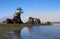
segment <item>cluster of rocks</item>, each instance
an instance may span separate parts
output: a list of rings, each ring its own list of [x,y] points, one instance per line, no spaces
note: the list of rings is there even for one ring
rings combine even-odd
[[[39,18],[35,18],[29,17],[29,19],[27,23],[30,24],[41,24],[41,20]]]
[[[15,13],[12,19],[7,18],[4,22],[3,20],[3,23],[10,24],[22,24],[23,22],[21,20],[20,14],[16,13]],[[35,18],[29,17],[29,19],[27,23],[28,24],[41,24],[41,20],[37,18]]]
[[[15,13],[13,18],[11,19],[7,18],[4,22],[3,20],[3,23],[10,24],[22,24],[23,22],[22,23],[20,15],[22,14]]]
[[[21,21],[21,17],[20,17],[22,13],[23,13],[21,8],[20,7],[16,9],[19,11],[15,13],[12,19],[7,18],[4,22],[3,20],[3,23],[10,24],[22,24],[24,22]],[[29,19],[27,23],[30,24],[41,24],[41,20],[37,18],[35,18],[29,17]]]
[[[22,15],[18,13],[15,13],[12,19],[7,18],[4,22],[3,20],[3,23],[8,24],[23,24],[23,23],[20,16]],[[41,20],[39,18],[35,18],[29,17],[28,21],[25,23],[30,24],[41,24]],[[47,21],[47,22],[43,24],[51,24],[51,22]]]

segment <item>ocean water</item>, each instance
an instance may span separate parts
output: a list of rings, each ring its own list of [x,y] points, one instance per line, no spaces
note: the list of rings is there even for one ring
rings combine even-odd
[[[54,25],[50,26],[35,26],[30,29],[32,31],[28,31],[30,30],[26,27],[22,29],[21,33],[22,39],[60,39],[60,25]]]
[[[20,38],[17,34],[16,36],[13,31],[9,32],[10,33],[10,37],[8,34],[9,39],[60,39],[60,24],[58,24],[49,26],[48,25],[46,26],[35,26],[31,28],[26,27],[22,28],[22,29],[19,35],[20,35]]]

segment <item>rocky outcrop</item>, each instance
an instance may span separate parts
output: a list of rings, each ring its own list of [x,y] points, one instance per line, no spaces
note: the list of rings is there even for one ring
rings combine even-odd
[[[2,22],[8,24],[13,24],[13,21],[11,19],[7,18],[5,21]]]
[[[40,19],[36,18],[34,18],[34,24],[41,24],[41,23]]]
[[[20,15],[22,15],[18,13],[20,12],[16,13],[15,12],[13,19],[12,19],[14,24],[22,24],[23,22],[22,23],[21,19]]]
[[[22,23],[20,15],[21,14],[15,13],[12,19],[7,18],[4,22],[3,20],[3,23],[10,24],[22,24],[23,22]]]
[[[46,24],[51,24],[51,22],[47,21]]]
[[[21,8],[16,9],[19,11],[15,13],[12,19],[13,20],[9,19],[9,18],[4,21],[3,22],[3,23],[7,23],[8,25],[8,23],[13,24],[11,23],[16,24],[22,24],[24,22],[21,21],[21,17],[20,17],[22,13],[23,13]]]
[[[16,9],[19,11],[15,13],[12,19],[9,19],[9,18],[2,22],[5,23],[10,24],[8,23],[13,24],[22,24],[23,23],[21,19],[21,14],[23,13],[21,8],[20,7]],[[41,20],[37,18],[35,18],[29,17],[29,19],[27,23],[30,24],[41,24]]]
[[[27,23],[30,24],[34,24],[34,19],[31,17],[29,17],[29,19]]]
[[[29,17],[29,19],[27,23],[30,24],[41,24],[41,23],[40,19],[36,18]]]

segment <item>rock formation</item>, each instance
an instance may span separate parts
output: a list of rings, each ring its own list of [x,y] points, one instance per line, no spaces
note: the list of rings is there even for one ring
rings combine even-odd
[[[29,19],[27,23],[32,24],[41,24],[41,23],[40,19],[36,18],[29,17]]]
[[[7,18],[5,21],[2,22],[8,24],[13,24],[13,21],[11,19]]]
[[[30,24],[34,24],[34,19],[31,17],[29,17],[29,19],[27,23]]]
[[[34,24],[41,24],[41,23],[40,19],[36,18],[34,18]]]
[[[47,21],[46,24],[51,24],[51,22]]]
[[[2,22],[8,24],[10,23],[11,25],[12,23],[15,24],[22,24],[24,22],[21,21],[21,17],[20,17],[22,13],[23,13],[21,8],[17,8],[18,12],[15,13],[12,19],[13,20],[9,19],[9,18]]]
[[[21,16],[20,18],[21,14],[18,14],[21,12],[17,12],[16,14],[15,12],[13,19],[13,23],[19,24],[23,23],[21,20]]]
[[[21,14],[23,13],[21,8],[20,7],[16,9],[19,11],[15,13],[12,19],[9,19],[9,18],[4,21],[3,22],[3,23],[10,24],[22,24],[23,23],[21,19]],[[37,18],[35,18],[29,17],[29,19],[27,23],[30,24],[41,24],[41,20]]]

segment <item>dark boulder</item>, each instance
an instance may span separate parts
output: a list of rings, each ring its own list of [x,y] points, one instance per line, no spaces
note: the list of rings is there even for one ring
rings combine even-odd
[[[51,24],[51,22],[47,21],[46,24]]]
[[[13,21],[11,19],[7,18],[5,21],[2,22],[8,24],[13,24]]]

